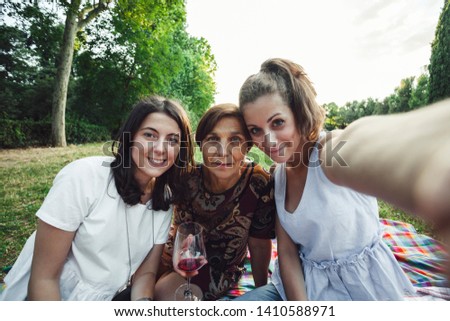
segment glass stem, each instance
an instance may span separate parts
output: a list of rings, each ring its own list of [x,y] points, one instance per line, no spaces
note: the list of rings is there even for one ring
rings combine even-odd
[[[191,299],[193,294],[192,293],[190,286],[190,279],[192,278],[188,277],[187,278],[187,285],[186,289],[184,293],[185,297],[189,298],[190,299]]]

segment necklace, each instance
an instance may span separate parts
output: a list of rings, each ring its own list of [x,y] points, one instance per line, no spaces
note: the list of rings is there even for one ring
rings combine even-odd
[[[127,243],[128,265],[128,276],[126,282],[117,290],[116,295],[132,285],[132,271],[131,252],[131,248],[129,236],[128,214],[128,206],[129,205],[125,204],[125,221],[126,231]],[[152,237],[153,241],[152,246],[153,248],[155,240],[154,225],[154,216],[153,209],[151,214],[152,216]]]
[[[127,244],[128,262],[128,266],[129,268],[127,280],[124,285],[123,285],[117,290],[116,294],[117,294],[123,291],[128,287],[131,286],[131,272],[132,268],[131,259],[131,249],[129,237],[128,217],[128,206],[129,205],[125,204],[125,220],[126,230]]]

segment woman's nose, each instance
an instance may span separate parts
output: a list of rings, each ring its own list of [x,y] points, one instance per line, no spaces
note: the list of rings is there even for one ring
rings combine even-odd
[[[216,149],[216,154],[219,156],[225,156],[227,153],[228,152],[227,143],[226,141],[219,141],[221,142],[217,142]]]
[[[203,151],[210,155],[221,156],[225,156],[227,152],[227,148],[226,143],[225,143],[221,141],[212,141],[214,142],[209,142],[205,143],[203,147]]]
[[[271,131],[267,131],[264,136],[264,140],[263,142],[264,146],[269,147],[276,146],[276,138],[274,134]]]
[[[164,153],[167,147],[168,142],[166,142],[162,140],[158,140],[154,142],[152,147],[153,153],[160,155]]]

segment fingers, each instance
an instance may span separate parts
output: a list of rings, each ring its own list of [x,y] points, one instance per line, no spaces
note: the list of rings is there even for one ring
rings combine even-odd
[[[182,247],[183,251],[188,251],[194,241],[194,236],[191,234],[189,234],[185,239],[183,242],[183,243]]]

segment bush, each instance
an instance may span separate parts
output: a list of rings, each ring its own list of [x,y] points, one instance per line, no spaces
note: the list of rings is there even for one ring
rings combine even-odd
[[[49,121],[16,120],[0,119],[0,148],[15,148],[35,146],[47,146],[51,144],[51,122]],[[104,127],[91,124],[81,121],[75,122],[71,121],[66,123],[66,130],[67,142],[70,144],[78,144],[92,142],[98,142],[110,140],[110,132]]]
[[[77,144],[93,142],[102,142],[106,141],[111,140],[111,135],[106,127],[92,124],[82,121],[76,122],[70,122],[66,123],[66,130],[67,142],[70,144]]]

